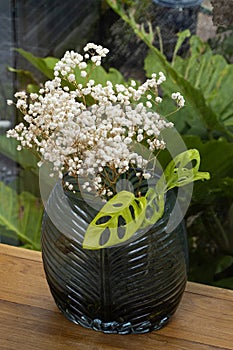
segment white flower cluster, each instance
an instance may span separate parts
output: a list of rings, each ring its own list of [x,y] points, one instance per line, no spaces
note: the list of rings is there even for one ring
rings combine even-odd
[[[174,125],[166,121],[157,113],[147,109],[152,107],[152,102],[156,104],[161,103],[161,98],[157,95],[158,87],[165,79],[164,73],[155,74],[143,84],[137,87],[136,82],[132,80],[128,86],[121,84],[113,85],[111,81],[107,81],[105,85],[98,84],[92,79],[88,79],[88,65],[85,61],[90,60],[92,65],[97,66],[101,63],[101,58],[106,56],[108,50],[98,45],[88,43],[84,50],[84,56],[74,52],[66,52],[63,58],[54,67],[54,79],[45,83],[44,87],[40,89],[38,94],[33,93],[28,96],[23,92],[14,94],[17,99],[16,107],[24,113],[24,119],[26,123],[20,123],[13,130],[9,130],[7,135],[17,139],[20,143],[18,150],[24,147],[36,149],[41,158],[39,166],[47,161],[53,163],[53,172],[58,171],[60,178],[65,173],[77,177],[82,176],[88,178],[83,186],[88,192],[93,190],[102,196],[110,196],[114,194],[113,187],[106,186],[106,169],[111,169],[115,174],[115,180],[131,167],[141,169],[144,178],[149,178],[150,174],[146,171],[148,160],[135,152],[135,143],[140,143],[148,148],[152,152],[156,150],[165,148],[165,143],[161,137],[161,131],[166,128],[170,128]],[[77,68],[82,77],[86,77],[86,84],[78,83]],[[182,101],[182,96],[177,93],[174,98],[178,101]],[[86,102],[88,98],[94,101],[89,107]],[[67,188],[72,190],[72,185],[66,183]],[[64,85],[64,80],[69,82],[69,87]],[[73,83],[73,89],[70,88],[70,83]]]
[[[185,99],[184,98],[180,93],[181,92],[175,92],[177,93],[172,93],[171,98],[176,101],[178,107],[180,108],[184,107],[185,103]]]
[[[96,67],[101,65],[101,59],[106,56],[109,51],[108,49],[104,48],[100,45],[97,45],[92,43],[88,43],[84,48],[85,55],[84,56],[76,52],[72,51],[67,51],[64,56],[55,66],[54,71],[54,75],[57,76],[61,75],[62,77],[67,79],[70,83],[74,83],[76,81],[75,72],[75,68],[77,67],[79,68],[81,77],[85,78],[89,72],[86,71],[87,67],[87,63],[84,61],[90,59]]]

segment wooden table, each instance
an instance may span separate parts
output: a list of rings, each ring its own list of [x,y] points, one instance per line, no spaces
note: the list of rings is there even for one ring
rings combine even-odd
[[[157,350],[164,349],[168,350],[179,349],[195,350],[220,349],[233,349],[233,291],[188,282],[181,304],[169,324],[161,330],[141,335],[107,335],[81,327],[70,322],[59,312],[50,294],[45,278],[40,253],[0,244],[0,269],[1,273],[0,288],[0,350],[119,350]]]

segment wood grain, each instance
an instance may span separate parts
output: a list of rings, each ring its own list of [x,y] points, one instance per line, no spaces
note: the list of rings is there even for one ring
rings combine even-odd
[[[94,350],[166,350],[182,350],[233,349],[233,291],[192,283],[188,283],[181,303],[175,315],[166,327],[158,331],[142,335],[107,335],[83,328],[68,321],[58,310],[50,294],[45,278],[40,253],[0,244],[0,269],[1,273],[0,292],[0,350],[71,350],[75,349]]]

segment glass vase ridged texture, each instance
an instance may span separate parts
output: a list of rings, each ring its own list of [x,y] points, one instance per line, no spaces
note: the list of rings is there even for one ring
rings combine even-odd
[[[113,247],[96,250],[82,249],[82,241],[87,227],[97,213],[88,203],[78,196],[68,196],[63,190],[61,183],[57,183],[52,192],[47,203],[42,226],[42,254],[45,272],[51,292],[58,307],[67,318],[77,324],[102,332],[123,334],[134,333],[144,333],[161,328],[167,323],[178,307],[185,288],[187,276],[187,250],[186,233],[182,222],[173,230],[167,233],[167,225],[176,199],[173,192],[167,193],[164,216],[147,231],[129,242]]]

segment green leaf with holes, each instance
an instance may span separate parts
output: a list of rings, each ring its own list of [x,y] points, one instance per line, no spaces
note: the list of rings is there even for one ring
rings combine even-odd
[[[112,246],[126,241],[139,229],[145,217],[145,213],[147,204],[147,201],[145,197],[136,198],[133,193],[126,191],[121,191],[106,203],[89,225],[86,232],[83,243],[83,248],[88,249],[99,249]]]
[[[164,200],[164,190],[160,191],[156,186],[153,190],[153,188],[149,188],[146,195],[147,203],[146,215],[145,216],[142,227],[145,228],[156,223],[159,219],[163,216],[165,203]]]
[[[190,149],[176,156],[167,166],[164,171],[163,175],[161,176],[156,184],[155,188],[149,188],[146,196],[147,202],[147,206],[146,215],[142,227],[147,227],[148,225],[152,225],[156,222],[162,217],[164,211],[165,201],[164,203],[165,193],[170,189],[183,186],[198,180],[207,180],[210,178],[210,174],[207,172],[199,172],[200,160],[200,155],[197,149]]]
[[[101,210],[92,221],[88,227],[83,242],[83,248],[88,249],[99,249],[115,245],[127,241],[140,228],[145,228],[156,223],[162,216],[164,212],[165,200],[165,193],[172,188],[186,185],[197,180],[206,180],[210,178],[209,172],[199,172],[200,160],[199,152],[195,149],[190,149],[176,156],[167,166],[163,174],[159,179],[154,188],[149,188],[145,197],[136,198],[133,193],[126,191],[121,191],[105,204]]]
[[[207,172],[199,172],[200,160],[200,155],[197,149],[190,149],[178,155],[169,163],[164,172],[165,182],[163,177],[160,178],[157,184],[158,189],[160,194],[163,190],[163,186],[165,186],[164,191],[165,192],[175,187],[180,187],[188,184],[195,181],[200,180],[207,180],[210,178],[210,174]]]

